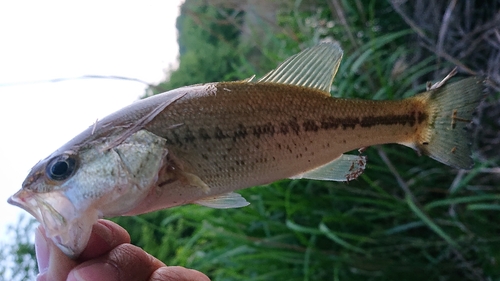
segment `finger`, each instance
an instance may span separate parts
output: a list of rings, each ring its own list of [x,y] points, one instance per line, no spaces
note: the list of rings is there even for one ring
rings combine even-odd
[[[103,220],[99,220],[98,223],[94,224],[92,230],[90,238],[87,246],[80,256],[76,261],[71,259],[61,252],[59,248],[55,245],[51,239],[46,238],[44,229],[40,226],[37,230],[35,236],[35,243],[37,260],[40,270],[37,280],[41,281],[46,280],[65,280],[71,270],[80,262],[95,258],[105,254],[117,246],[121,244],[130,242],[130,237],[126,230],[111,221]]]
[[[107,280],[111,281],[118,280],[128,281],[137,280],[148,280],[151,275],[159,268],[165,266],[162,262],[148,254],[140,248],[130,244],[121,244],[103,256],[99,258],[83,263],[70,272],[67,280]]]
[[[81,254],[78,259],[78,261],[84,261],[92,259],[101,256],[114,248],[119,245],[125,243],[130,243],[130,237],[127,231],[117,224],[113,222],[106,220],[99,220],[95,225],[94,223],[92,230],[90,238],[87,246]]]
[[[40,273],[37,277],[38,281],[52,280],[55,281],[66,280],[66,278],[71,269],[76,266],[77,262],[69,258],[49,239],[45,235],[45,230],[40,225],[35,233],[35,245],[37,260],[40,269]]]
[[[158,269],[153,273],[148,281],[210,281],[210,279],[204,274],[198,271],[178,266],[171,266],[167,267],[162,267]]]
[[[42,273],[48,270],[49,264],[49,259],[50,255],[48,243],[47,243],[43,227],[42,226],[38,226],[35,231],[35,249],[38,268],[41,274]]]

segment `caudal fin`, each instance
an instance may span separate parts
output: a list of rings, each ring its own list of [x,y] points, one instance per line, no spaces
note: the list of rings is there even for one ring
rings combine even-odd
[[[453,167],[464,169],[470,169],[473,165],[473,161],[471,157],[470,139],[470,135],[466,128],[471,122],[473,113],[482,99],[483,95],[483,80],[475,77],[471,77],[454,83],[445,85],[426,93],[429,94],[428,104],[429,120],[427,129],[423,131],[425,142],[417,144],[418,149],[423,153],[438,161]]]

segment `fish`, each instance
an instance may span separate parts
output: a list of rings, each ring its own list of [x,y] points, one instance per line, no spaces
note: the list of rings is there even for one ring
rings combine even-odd
[[[469,77],[453,83],[442,83],[414,96],[400,100],[370,100],[335,98],[329,94],[344,52],[337,42],[318,44],[291,57],[257,81],[252,77],[242,81],[208,83],[183,87],[140,100],[98,121],[37,164],[31,169],[20,190],[8,199],[9,203],[21,207],[35,217],[45,229],[46,235],[69,257],[76,258],[87,245],[93,224],[100,218],[147,213],[157,210],[192,203],[213,208],[232,208],[243,207],[249,204],[236,190],[270,183],[282,179],[305,179],[348,182],[356,179],[366,168],[367,157],[360,153],[345,154],[355,149],[382,144],[395,143],[407,146],[442,163],[458,169],[470,169],[474,163],[471,157],[470,140],[466,128],[483,96],[484,81],[477,77]]]

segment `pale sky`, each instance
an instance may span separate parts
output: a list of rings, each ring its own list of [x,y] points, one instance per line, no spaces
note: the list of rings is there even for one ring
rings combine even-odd
[[[17,83],[40,81],[50,79],[76,77],[84,75],[105,75],[124,76],[155,83],[165,78],[165,70],[171,65],[176,65],[178,55],[177,34],[175,23],[182,0],[169,0],[121,1],[0,1],[0,123],[1,127],[0,142],[0,243],[5,242],[6,224],[15,223],[22,210],[7,203],[7,198],[19,190],[24,179],[32,166],[95,122],[96,118],[101,118],[135,101],[144,93],[145,85],[137,82],[95,79],[76,80],[54,83]]]

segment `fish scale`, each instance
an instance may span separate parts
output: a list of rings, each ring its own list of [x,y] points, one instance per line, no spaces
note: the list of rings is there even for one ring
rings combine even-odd
[[[314,89],[274,83],[250,84],[235,82],[198,86],[196,90],[173,103],[168,109],[158,115],[144,128],[157,135],[166,138],[169,152],[179,160],[183,170],[197,175],[208,185],[222,192],[270,182],[305,172],[312,167],[325,164],[338,157],[343,153],[364,146],[386,143],[410,143],[417,138],[422,126],[426,126],[425,119],[418,120],[417,113],[424,115],[424,98],[420,97],[399,101],[356,101],[329,97]],[[183,124],[170,130],[173,124]],[[204,108],[193,112],[192,108]],[[405,117],[400,120],[394,116]],[[334,116],[335,120],[327,121]]]
[[[400,101],[377,101],[333,98],[330,94],[331,85],[340,64],[343,53],[338,43],[324,43],[292,56],[256,82],[251,78],[242,81],[213,83],[183,87],[139,101],[100,120],[34,166],[19,191],[10,198],[8,202],[29,211],[43,226],[46,234],[66,255],[75,258],[85,249],[94,223],[100,218],[122,215],[135,215],[180,205],[192,203],[214,208],[234,208],[249,205],[243,197],[233,191],[286,178],[337,181],[350,181],[355,179],[365,170],[367,158],[358,153],[344,154],[354,149],[385,143],[403,144],[452,167],[466,169],[473,166],[466,128],[476,107],[482,98],[483,80],[473,77],[447,84],[445,79],[428,91]]]

